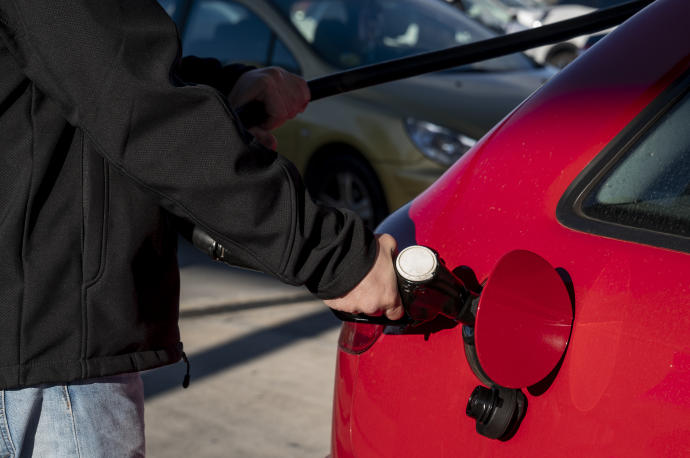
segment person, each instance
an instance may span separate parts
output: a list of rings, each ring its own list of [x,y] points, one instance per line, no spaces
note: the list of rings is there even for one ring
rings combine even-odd
[[[396,242],[390,235],[375,236],[354,214],[313,204],[294,166],[269,147],[276,146],[269,131],[303,109],[309,97],[305,81],[276,69],[252,70],[201,59],[181,61],[175,26],[155,0],[0,0],[0,247],[0,456],[140,456],[144,454],[142,386],[138,372],[178,361],[184,356],[178,328],[179,277],[174,219],[182,219],[201,228],[228,249],[231,262],[266,272],[285,282],[306,287],[333,309],[399,318],[402,314],[391,261]],[[247,133],[232,108],[252,100],[264,102],[269,120]]]

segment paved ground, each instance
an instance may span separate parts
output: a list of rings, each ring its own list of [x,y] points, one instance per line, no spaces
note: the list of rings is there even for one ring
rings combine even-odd
[[[191,386],[184,391],[181,386],[185,371],[183,363],[145,373],[147,448],[149,457],[301,457],[323,457],[329,453],[331,408],[336,347],[339,323],[321,302],[313,300],[306,290],[287,286],[258,273],[231,269],[217,263],[210,263],[187,246],[181,246],[182,284],[181,334],[191,365]]]

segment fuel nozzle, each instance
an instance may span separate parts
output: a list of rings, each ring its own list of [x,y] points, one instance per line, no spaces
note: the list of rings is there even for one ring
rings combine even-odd
[[[416,326],[433,320],[439,316],[443,316],[450,319],[470,326],[474,324],[473,304],[478,297],[478,292],[470,291],[459,277],[449,270],[443,262],[433,250],[424,246],[414,245],[406,248],[397,255],[395,262],[395,268],[399,290],[405,312],[403,319],[394,321],[382,316],[372,316],[334,311],[337,317],[345,321],[402,326],[407,325]]]
[[[430,321],[441,315],[452,320],[468,325],[473,325],[475,319],[472,309],[473,300],[478,297],[478,293],[471,293],[460,278],[450,271],[434,251],[427,247],[416,245],[403,249],[396,258],[395,267],[401,298],[407,313],[413,323],[422,323]]]

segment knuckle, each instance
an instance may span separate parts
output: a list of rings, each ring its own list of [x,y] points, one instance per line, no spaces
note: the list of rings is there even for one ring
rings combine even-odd
[[[404,315],[404,310],[400,307],[394,307],[396,308],[388,309],[385,315],[389,318],[394,320],[399,319]]]
[[[382,234],[380,238],[381,242],[388,246],[390,246],[395,247],[397,244],[395,239],[389,234],[386,233]]]
[[[276,80],[282,79],[282,72],[280,68],[276,67],[267,67],[266,69],[266,73],[271,79]]]
[[[391,288],[386,288],[382,294],[381,300],[383,304],[384,304],[386,308],[394,307],[397,303],[396,298],[397,300],[397,292]]]
[[[361,307],[364,314],[371,315],[375,315],[379,312],[379,308],[372,304],[367,304]]]

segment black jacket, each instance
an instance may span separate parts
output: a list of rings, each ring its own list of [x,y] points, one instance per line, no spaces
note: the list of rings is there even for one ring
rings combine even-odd
[[[290,284],[305,284],[321,298],[337,296],[351,289],[370,268],[376,251],[372,235],[354,215],[315,206],[305,192],[295,167],[278,155],[254,142],[248,144],[221,92],[204,84],[186,85],[176,73],[180,49],[175,26],[154,0],[0,0],[0,307],[0,389],[67,381],[146,369],[176,361],[182,356],[178,328],[178,271],[176,259],[176,235],[169,218],[171,213],[201,227],[229,249],[237,264],[267,272]],[[207,82],[227,81],[219,74],[204,73]]]

